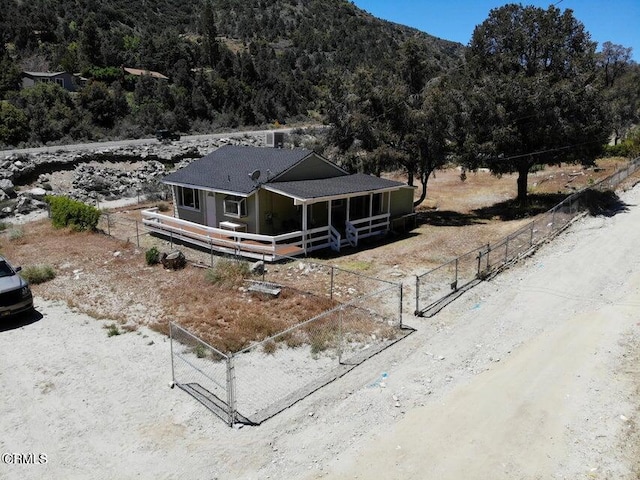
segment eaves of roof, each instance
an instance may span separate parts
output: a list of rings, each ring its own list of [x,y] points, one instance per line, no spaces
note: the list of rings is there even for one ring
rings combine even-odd
[[[378,193],[397,190],[406,186],[404,183],[359,173],[351,175],[323,179],[268,183],[263,185],[265,189],[294,199],[297,204],[314,203],[336,198],[343,198],[371,193]]]

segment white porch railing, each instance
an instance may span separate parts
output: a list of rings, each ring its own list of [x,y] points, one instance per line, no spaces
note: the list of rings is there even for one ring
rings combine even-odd
[[[346,223],[346,236],[348,243],[352,246],[357,246],[360,239],[366,238],[371,236],[384,234],[389,231],[390,219],[390,215],[387,213],[356,220],[351,220]]]
[[[331,249],[337,252],[340,252],[341,244],[341,236],[339,232],[332,226],[330,226],[329,229],[329,241],[330,245],[329,245]]]
[[[233,231],[211,227],[165,215],[158,213],[157,207],[142,211],[143,224],[149,231],[215,251],[257,259],[264,259],[268,261],[275,261],[285,257],[301,255],[307,252],[323,248],[330,246],[328,226],[308,230],[306,232],[299,231],[273,236]]]

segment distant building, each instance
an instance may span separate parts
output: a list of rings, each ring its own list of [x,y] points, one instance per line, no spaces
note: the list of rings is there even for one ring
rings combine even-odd
[[[136,76],[150,76],[150,77],[162,80],[168,80],[168,77],[160,73],[155,71],[124,67],[123,65],[122,69],[125,74]]]
[[[22,88],[29,88],[34,86],[39,83],[55,83],[59,85],[67,91],[74,92],[78,90],[81,84],[81,80],[76,76],[67,72],[37,72],[23,71],[21,75],[22,83]]]

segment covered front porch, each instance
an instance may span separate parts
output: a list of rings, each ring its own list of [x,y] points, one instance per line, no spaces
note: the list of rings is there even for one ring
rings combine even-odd
[[[360,211],[368,205],[373,206],[373,200],[371,196],[368,201],[345,198],[300,205],[300,227],[292,231],[274,234],[262,234],[247,232],[241,229],[235,230],[232,222],[221,222],[221,228],[211,227],[160,213],[156,207],[142,211],[143,224],[148,231],[175,241],[184,242],[217,252],[272,262],[289,257],[301,256],[320,249],[330,248],[338,252],[345,246],[356,247],[362,239],[389,232],[390,214],[387,208],[383,213],[373,214],[373,208],[369,209],[370,214],[352,220],[353,209],[352,202],[357,202],[356,209]],[[319,219],[323,219],[322,225],[317,226]]]

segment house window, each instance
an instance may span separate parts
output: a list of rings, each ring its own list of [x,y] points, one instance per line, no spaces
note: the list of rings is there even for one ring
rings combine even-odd
[[[55,81],[58,85],[64,88],[64,79],[60,78],[56,78]]]
[[[227,196],[224,200],[224,212],[226,216],[237,218],[243,217],[247,217],[246,199],[242,197],[234,196]]]
[[[182,187],[177,187],[177,198],[178,206],[182,207],[196,210],[200,210],[200,204],[198,191],[192,188]]]

